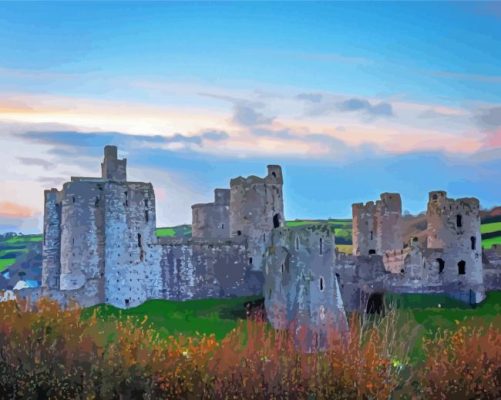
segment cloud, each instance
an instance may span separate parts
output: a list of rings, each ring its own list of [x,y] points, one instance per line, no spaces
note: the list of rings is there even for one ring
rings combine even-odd
[[[119,146],[130,147],[134,147],[142,144],[146,146],[157,145],[159,146],[169,144],[189,144],[199,146],[203,146],[205,141],[223,141],[229,138],[228,133],[220,130],[206,130],[193,135],[186,135],[178,133],[169,136],[155,135],[135,135],[118,132],[90,132],[68,131],[32,131],[17,133],[16,136],[30,141],[58,146],[68,147],[71,149],[56,149],[52,154],[68,155],[72,154],[76,148],[92,148],[101,150],[105,145],[113,144]],[[24,158],[24,162],[39,163],[44,160],[28,159]]]
[[[302,100],[313,103],[319,103],[322,101],[323,97],[323,95],[318,93],[301,93],[296,96],[297,99]]]
[[[459,80],[468,81],[472,81],[486,83],[492,83],[497,84],[501,83],[501,75],[491,75],[473,74],[461,73],[446,71],[436,71],[431,73],[432,76],[443,78]]]
[[[497,107],[484,108],[477,111],[476,119],[480,124],[483,128],[489,129],[501,127],[501,106],[495,106]]]
[[[200,96],[221,100],[232,104],[233,110],[231,120],[234,124],[243,127],[253,127],[271,124],[275,120],[275,116],[270,116],[261,111],[265,108],[265,104],[261,101],[253,101],[237,97],[211,93],[199,93]]]
[[[361,111],[373,116],[380,116],[389,117],[393,116],[393,109],[391,104],[386,102],[382,102],[371,104],[368,100],[364,99],[354,98],[350,98],[339,103],[337,106],[340,111],[348,112],[357,111]]]
[[[22,205],[7,201],[0,201],[0,218],[26,218],[34,216],[34,210],[28,207]]]
[[[239,105],[238,103],[234,105],[234,110],[233,121],[238,124],[242,126],[251,126],[266,125],[271,123],[274,118],[266,116],[250,104],[240,103]]]
[[[39,166],[44,168],[45,169],[51,169],[55,167],[54,163],[51,162],[43,159],[38,158],[24,157],[17,157],[18,160],[22,163],[26,165]]]
[[[302,60],[332,63],[345,64],[368,64],[373,61],[363,57],[349,56],[344,55],[335,53],[321,53],[305,52],[295,51],[275,50],[271,52],[276,56],[283,57],[288,57]]]

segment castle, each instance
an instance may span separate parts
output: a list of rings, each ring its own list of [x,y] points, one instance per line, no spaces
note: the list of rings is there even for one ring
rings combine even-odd
[[[116,146],[105,146],[100,178],[74,177],[60,189],[45,190],[42,288],[22,290],[23,297],[49,296],[64,304],[74,301],[84,307],[104,303],[123,308],[136,306],[150,299],[169,299],[178,300],[263,295],[268,318],[274,327],[283,328],[293,323],[308,327],[308,336],[320,347],[327,341],[326,334],[333,326],[342,331],[346,326],[345,310],[380,311],[382,294],[386,292],[413,293],[443,293],[472,304],[480,303],[485,297],[478,200],[473,198],[448,199],[445,192],[431,192],[426,213],[426,230],[405,242],[402,231],[402,208],[400,194],[383,192],[379,201],[353,205],[353,255],[336,251],[334,231],[326,224],[308,225],[291,228],[285,226],[282,171],[280,166],[270,165],[264,178],[254,176],[231,179],[229,189],[216,189],[213,203],[192,205],[192,238],[156,237],[156,206],[154,190],[150,183],[127,181],[127,162],[118,158]]]

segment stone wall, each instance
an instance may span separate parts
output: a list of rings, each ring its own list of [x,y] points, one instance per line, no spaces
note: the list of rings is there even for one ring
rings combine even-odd
[[[163,298],[175,300],[183,300],[203,298],[222,298],[244,296],[253,296],[262,294],[263,277],[261,272],[253,271],[250,263],[245,239],[237,238],[230,240],[214,241],[193,239],[182,239],[160,238],[161,250],[161,265],[163,285]]]

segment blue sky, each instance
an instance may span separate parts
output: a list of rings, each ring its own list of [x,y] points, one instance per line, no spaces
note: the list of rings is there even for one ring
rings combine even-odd
[[[501,152],[501,8],[500,3],[377,3],[251,3],[118,3],[0,3],[0,143],[11,150],[4,160],[6,172],[0,180],[0,230],[40,230],[43,188],[60,185],[72,174],[98,175],[103,144],[117,143],[131,168],[131,178],[151,180],[157,189],[159,226],[189,222],[192,203],[210,200],[214,186],[227,186],[231,176],[265,173],[266,164],[281,163],[285,172],[286,218],[350,217],[351,202],[372,200],[385,190],[402,192],[404,209],[414,212],[424,211],[429,190],[444,189],[452,196],[478,196],[485,208],[500,204]]]

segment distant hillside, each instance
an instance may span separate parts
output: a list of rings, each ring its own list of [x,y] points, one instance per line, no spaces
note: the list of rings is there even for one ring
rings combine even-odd
[[[12,289],[19,281],[23,281],[26,285],[31,286],[39,285],[41,280],[42,252],[42,244],[43,238],[41,234],[35,235],[26,235],[6,234],[0,236],[0,289]],[[336,236],[336,246],[339,252],[352,253],[352,219],[306,220],[297,219],[286,222],[287,226],[298,226],[312,224],[328,223]],[[497,207],[491,210],[481,210],[482,223],[481,228],[483,248],[490,248],[495,244],[501,244],[501,207]],[[425,214],[415,216],[403,216],[403,238],[408,239],[412,236],[416,236],[424,240],[424,232],[426,228]],[[191,237],[191,225],[186,224],[177,226],[157,228],[157,237]]]

